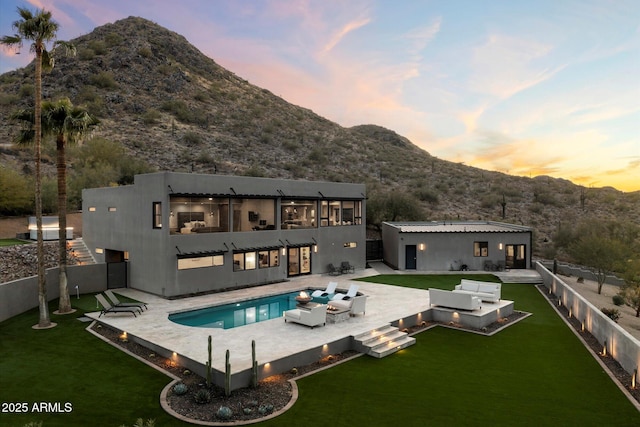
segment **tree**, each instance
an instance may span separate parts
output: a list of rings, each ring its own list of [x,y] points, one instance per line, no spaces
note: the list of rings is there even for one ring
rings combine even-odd
[[[48,101],[42,102],[42,136],[51,136],[56,138],[57,168],[57,199],[59,223],[59,281],[60,295],[58,313],[63,314],[72,312],[68,290],[67,269],[66,224],[67,207],[66,162],[65,148],[68,143],[74,144],[80,140],[98,121],[82,108],[74,106],[67,97],[54,102]],[[27,110],[23,110],[13,113],[12,118],[28,122],[18,138],[18,143],[30,143],[34,138],[34,131],[29,127],[33,122],[34,112]]]
[[[380,228],[382,221],[396,221],[400,220],[409,221],[424,220],[424,213],[420,207],[420,202],[414,197],[405,193],[394,191],[394,192],[374,194],[367,203],[367,223]]]
[[[575,239],[568,245],[568,251],[574,261],[593,269],[596,276],[598,287],[598,294],[600,294],[607,275],[613,273],[616,269],[621,267],[622,261],[628,253],[629,246],[620,230],[626,229],[619,224],[593,220],[584,223],[577,227],[574,233]]]
[[[640,258],[636,257],[628,261],[625,266],[625,272],[624,274],[625,284],[622,288],[620,294],[624,299],[625,303],[632,307],[636,311],[635,316],[640,318]]]
[[[30,51],[35,53],[35,59],[34,128],[35,197],[37,233],[38,282],[39,304],[39,317],[38,328],[46,328],[52,326],[50,319],[46,291],[46,281],[44,263],[44,247],[42,229],[41,171],[41,136],[42,70],[53,68],[53,56],[47,51],[46,43],[55,40],[59,24],[53,20],[51,12],[41,9],[34,14],[26,8],[18,7],[17,11],[21,19],[14,22],[12,26],[16,32],[13,36],[3,36],[0,40],[0,44],[14,48],[21,48],[24,41],[31,41]],[[59,44],[69,47],[67,43],[55,41],[54,47]]]

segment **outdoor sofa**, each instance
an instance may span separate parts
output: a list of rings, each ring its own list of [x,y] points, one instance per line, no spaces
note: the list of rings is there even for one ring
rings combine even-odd
[[[453,292],[458,293],[467,293],[478,297],[482,299],[482,301],[497,302],[501,299],[501,283],[487,282],[464,279],[462,278],[460,284],[456,285]]]
[[[481,300],[479,297],[469,294],[430,288],[429,291],[430,304],[454,309],[471,310],[481,309]]]
[[[319,325],[326,325],[326,314],[327,304],[320,304],[309,309],[295,309],[284,311],[284,320],[297,323],[308,326],[312,328]]]

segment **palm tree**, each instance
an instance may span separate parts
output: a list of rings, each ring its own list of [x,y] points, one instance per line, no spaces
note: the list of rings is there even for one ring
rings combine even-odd
[[[46,290],[46,281],[44,263],[44,249],[42,229],[42,205],[41,182],[41,112],[42,80],[42,67],[53,67],[53,62],[46,48],[46,43],[55,39],[59,24],[52,20],[52,13],[42,9],[34,13],[25,8],[18,7],[17,11],[21,19],[16,21],[12,25],[16,32],[13,36],[3,36],[0,40],[1,44],[15,48],[20,48],[24,41],[32,41],[30,50],[35,53],[35,80],[34,143],[35,179],[35,202],[37,233],[38,282],[39,304],[39,321],[37,327],[42,328],[51,327]]]
[[[42,106],[41,128],[42,136],[54,136],[56,140],[57,164],[58,197],[59,235],[59,282],[60,294],[58,314],[64,314],[72,312],[69,295],[67,273],[66,220],[67,209],[66,176],[66,158],[65,149],[68,143],[77,143],[98,121],[85,110],[72,104],[68,98],[64,98],[57,101],[43,101]],[[12,119],[22,121],[25,125],[16,139],[17,144],[28,144],[34,141],[35,131],[33,127],[34,121],[34,110],[19,110],[11,115]]]

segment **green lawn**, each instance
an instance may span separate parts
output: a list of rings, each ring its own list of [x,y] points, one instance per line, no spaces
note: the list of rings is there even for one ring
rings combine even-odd
[[[416,345],[381,360],[364,356],[298,381],[301,397],[289,412],[259,425],[272,426],[452,426],[521,425],[640,426],[639,414],[532,285],[503,285],[503,298],[516,300],[516,309],[532,312],[532,316],[491,337],[438,327],[418,334]],[[71,413],[19,415],[0,413],[0,426],[21,426],[30,421],[44,421],[43,427],[93,425],[108,426],[131,425],[137,417],[154,418],[158,427],[187,425],[165,414],[159,406],[159,392],[170,380],[153,369],[127,356],[83,330],[87,325],[76,320],[77,314],[63,317],[52,315],[58,326],[49,331],[33,331],[30,326],[37,322],[37,310],[32,311],[0,323],[0,402],[69,402],[74,406]],[[374,281],[426,289],[430,287],[451,288],[462,276],[428,276],[390,275],[376,277]],[[80,310],[95,311],[95,300],[89,295],[73,301]]]
[[[16,239],[10,238],[6,238],[8,239],[0,239],[0,247],[5,246],[9,246],[25,244],[30,243],[23,240]]]

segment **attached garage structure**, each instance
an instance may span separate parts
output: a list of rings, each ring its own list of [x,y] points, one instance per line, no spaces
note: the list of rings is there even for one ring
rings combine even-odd
[[[531,269],[532,237],[532,229],[528,227],[496,222],[480,221],[452,221],[437,222],[384,222],[382,226],[383,256],[385,263],[398,270],[437,271],[464,270],[478,270],[495,271],[509,269]]]

